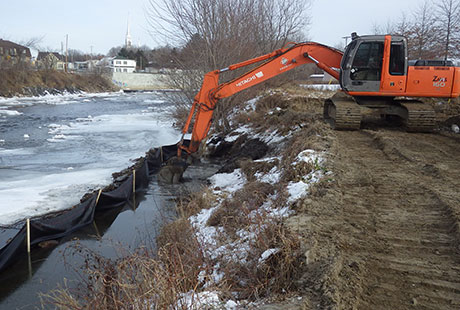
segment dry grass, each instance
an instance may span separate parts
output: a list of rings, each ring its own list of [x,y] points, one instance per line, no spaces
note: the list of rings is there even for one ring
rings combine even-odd
[[[199,281],[199,274],[216,263],[205,256],[188,219],[182,218],[164,226],[157,241],[159,248],[157,255],[153,255],[149,250],[143,247],[121,259],[115,260],[106,259],[88,250],[77,249],[84,253],[86,264],[83,268],[86,280],[83,287],[78,290],[62,287],[42,296],[44,309],[51,305],[57,309],[121,309],[182,309],[183,305],[177,304],[178,296],[184,293],[201,291],[203,285]],[[283,294],[295,288],[296,280],[301,273],[297,271],[302,268],[300,242],[296,235],[287,230],[281,222],[270,217],[264,212],[258,212],[256,216],[249,217],[248,214],[252,208],[247,206],[260,206],[272,192],[272,188],[266,184],[254,182],[235,196],[236,201],[228,201],[224,208],[227,212],[215,213],[213,221],[224,226],[227,235],[222,237],[222,241],[228,242],[228,230],[253,230],[254,236],[249,242],[249,248],[246,262],[223,259],[220,263],[224,277],[215,289],[221,292],[222,296],[235,297],[232,293],[237,293],[239,298],[253,300],[271,294]],[[261,255],[268,249],[278,249],[265,260],[260,260]],[[239,199],[244,199],[246,203],[238,205]]]
[[[241,113],[236,117],[236,121],[241,124],[249,124],[258,132],[266,132],[276,130],[278,134],[285,135],[293,131],[309,126],[309,124],[322,119],[322,113],[323,99],[305,97],[305,88],[302,95],[298,89],[288,92],[284,91],[272,91],[257,101],[255,111]]]
[[[77,290],[73,290],[66,287],[60,288],[42,296],[43,307],[48,309],[50,304],[56,309],[68,310],[73,309],[95,309],[99,310],[128,309],[145,310],[158,309],[183,309],[177,302],[177,298],[182,293],[194,291],[198,288],[198,274],[204,264],[204,257],[188,221],[181,220],[167,225],[162,231],[163,238],[158,241],[161,245],[155,257],[148,249],[140,248],[135,252],[123,258],[115,260],[106,259],[97,254],[84,249],[78,249],[85,254],[86,264],[83,269],[85,281],[84,286]]]
[[[303,268],[302,261],[302,257],[299,238],[288,230],[283,224],[272,219],[268,219],[262,215],[259,219],[260,220],[258,229],[254,239],[250,244],[250,252],[246,262],[236,261],[231,261],[223,267],[225,275],[225,284],[234,292],[238,292],[238,297],[242,299],[255,300],[263,297],[281,295],[285,294],[295,289],[296,281],[301,273],[299,271]],[[262,254],[269,249],[278,249],[275,253],[271,255],[265,260],[260,260]]]
[[[255,181],[247,183],[244,188],[238,191],[230,198],[224,200],[219,208],[215,211],[209,219],[207,224],[210,226],[222,226],[230,237],[235,237],[235,232],[252,224],[252,221],[249,215],[252,211],[258,209],[267,199],[269,195],[274,194],[275,190],[274,186],[269,184]]]
[[[109,80],[98,74],[85,75],[73,74],[50,70],[36,71],[28,70],[2,69],[0,72],[0,96],[10,97],[11,96],[24,94],[26,88],[41,88],[56,89],[61,91],[68,90],[76,90],[90,92],[95,92],[115,90],[115,88]]]
[[[269,172],[272,168],[279,165],[279,160],[275,159],[271,161],[261,161],[255,162],[249,159],[248,160],[242,161],[239,166],[246,177],[246,179],[250,182],[256,181],[257,177],[256,178],[256,173],[261,173],[265,174]]]
[[[201,191],[189,193],[189,194],[179,198],[176,204],[176,208],[179,219],[183,218],[187,218],[191,216],[196,214],[203,209],[209,209],[213,204],[216,200],[216,196],[210,188],[204,187]]]
[[[297,155],[305,150],[310,149],[317,151],[324,151],[328,148],[328,144],[326,140],[326,137],[329,133],[331,129],[323,122],[318,121],[312,123],[307,127],[298,132],[291,138],[281,161],[281,165],[283,172],[282,180],[285,182],[294,181],[298,181],[309,172],[319,167],[315,167],[315,163],[300,162],[294,165],[293,164],[296,160]]]

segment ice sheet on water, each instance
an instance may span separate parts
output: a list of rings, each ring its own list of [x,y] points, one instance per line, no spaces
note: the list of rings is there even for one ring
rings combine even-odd
[[[0,106],[25,107],[22,111],[25,115],[24,126],[27,126],[29,111],[27,106],[36,105],[33,110],[35,123],[24,128],[23,132],[13,141],[10,135],[6,144],[1,142],[0,155],[0,225],[7,225],[27,217],[39,215],[68,208],[79,202],[80,198],[87,192],[108,185],[111,181],[111,174],[130,166],[133,160],[144,155],[152,147],[173,144],[179,141],[180,133],[171,127],[171,119],[164,112],[161,106],[152,111],[145,112],[145,104],[140,104],[148,97],[139,95],[131,96],[121,93],[96,95],[92,94],[81,94],[32,98],[18,98],[8,99],[0,98]],[[51,102],[69,102],[76,101],[79,107],[77,111],[87,112],[86,116],[74,117],[64,109],[42,106]],[[49,123],[47,118],[37,119],[40,115],[35,112],[49,111],[68,114],[54,118]],[[107,107],[103,113],[89,110],[102,104],[117,108],[116,112]],[[43,144],[32,144],[39,139],[37,128],[43,128]],[[6,140],[0,131],[0,141]],[[28,135],[30,139],[26,141],[23,135]],[[108,98],[115,99],[108,102]]]
[[[101,184],[110,184],[112,169],[92,169],[90,170],[70,171],[61,173],[51,174],[47,174],[31,172],[26,172],[22,174],[22,178],[13,178],[8,182],[0,182],[0,221],[0,225],[7,225],[12,224],[18,220],[23,218],[36,216],[45,213],[64,209],[69,207],[78,203],[83,193],[96,188]]]
[[[0,107],[0,115],[10,116],[14,116],[21,115],[24,114],[15,110],[3,109],[5,108]]]

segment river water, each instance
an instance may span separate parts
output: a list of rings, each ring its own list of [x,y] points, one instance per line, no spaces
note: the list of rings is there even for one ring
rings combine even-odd
[[[158,93],[113,94],[50,96],[22,99],[0,99],[0,225],[7,225],[19,220],[52,211],[63,209],[78,202],[82,195],[91,189],[96,189],[102,185],[110,183],[112,173],[131,165],[131,160],[144,155],[149,148],[161,145],[177,143],[180,133],[173,129],[168,112],[172,107],[164,101]]]
[[[169,113],[173,107],[165,101],[162,93],[123,93],[65,95],[34,98],[0,98],[0,226],[5,227],[19,223],[28,217],[39,216],[53,211],[66,209],[78,203],[84,193],[103,187],[111,182],[111,174],[130,166],[133,160],[143,155],[152,147],[177,143],[181,134],[172,127],[172,120]],[[186,187],[194,186],[217,170],[212,164],[189,168],[185,174],[186,184],[179,186],[161,186],[153,179],[145,192],[137,194],[135,201],[118,210],[98,216],[93,224],[63,240],[53,249],[37,249],[33,251],[30,259],[21,259],[6,271],[0,274],[0,309],[35,309],[39,304],[38,293],[47,291],[65,283],[73,287],[84,258],[73,254],[72,247],[78,244],[109,258],[116,258],[141,245],[154,246],[155,235],[162,223],[174,215],[172,198]],[[0,229],[0,246],[4,245],[14,229]]]

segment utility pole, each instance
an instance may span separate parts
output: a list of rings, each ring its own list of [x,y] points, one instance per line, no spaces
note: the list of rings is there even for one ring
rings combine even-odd
[[[65,67],[65,72],[68,73],[68,34],[66,34],[66,46],[65,61],[66,62]]]
[[[92,58],[93,50],[93,45],[91,45],[90,48],[90,71],[93,71],[93,56]]]

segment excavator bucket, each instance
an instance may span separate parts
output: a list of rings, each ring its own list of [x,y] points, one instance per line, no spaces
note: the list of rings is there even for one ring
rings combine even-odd
[[[167,184],[178,184],[181,180],[185,171],[189,165],[188,161],[182,157],[180,158],[176,156],[171,158],[166,162],[164,166],[161,167],[158,174],[158,178],[159,182]]]

